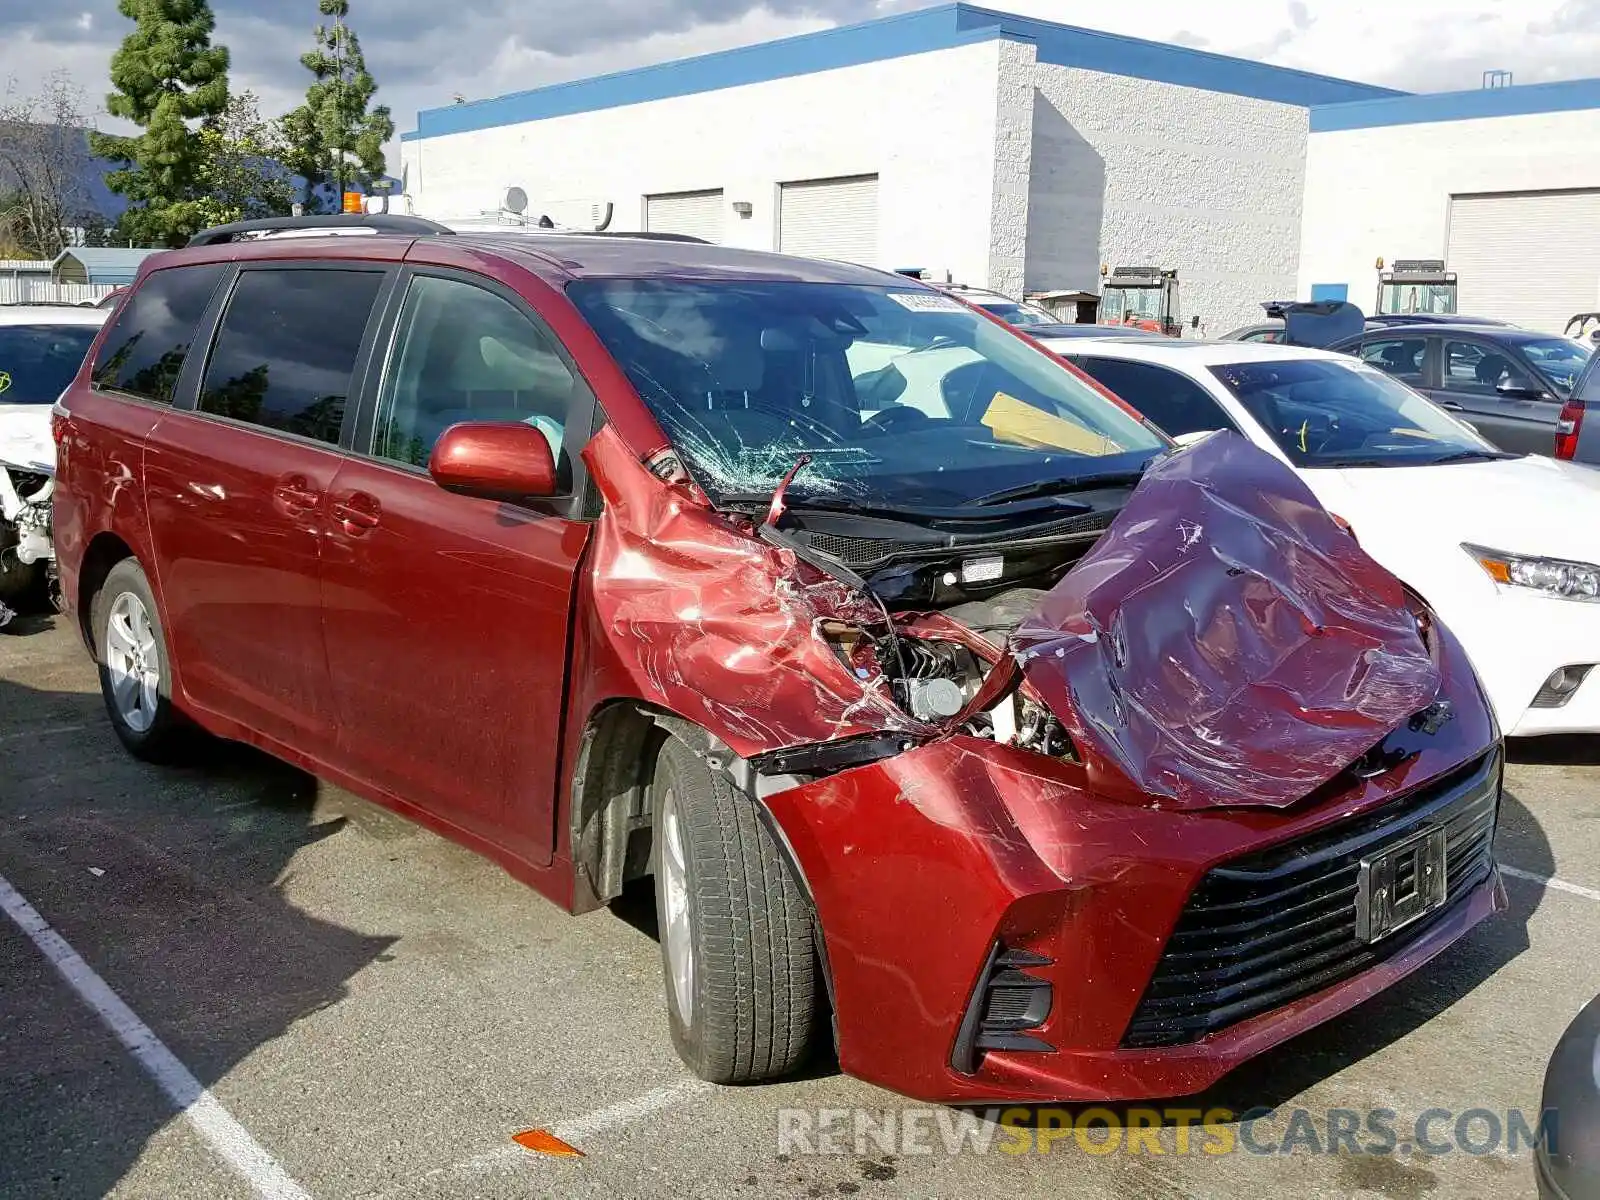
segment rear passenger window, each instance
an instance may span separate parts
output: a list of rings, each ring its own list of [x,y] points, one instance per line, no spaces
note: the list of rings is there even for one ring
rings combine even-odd
[[[171,403],[176,382],[200,319],[227,267],[221,264],[163,269],[151,273],[121,308],[98,353],[93,370],[94,385],[160,403]]]
[[[1190,379],[1164,367],[1123,360],[1073,356],[1073,362],[1171,436],[1236,428],[1215,399]]]
[[[564,449],[565,429],[575,398],[589,394],[559,352],[554,337],[508,300],[484,288],[454,279],[420,276],[409,286],[380,398],[373,451],[378,457],[413,466],[425,466],[438,437],[451,425],[463,422],[522,422],[540,429],[558,466],[558,487],[570,489],[571,465]]]
[[[1426,344],[1425,338],[1386,338],[1366,342],[1360,349],[1359,356],[1363,361],[1413,385],[1421,385]]]
[[[223,317],[205,373],[198,406],[201,411],[332,444],[338,442],[357,357],[384,276],[383,272],[336,269],[262,269],[242,271]]]

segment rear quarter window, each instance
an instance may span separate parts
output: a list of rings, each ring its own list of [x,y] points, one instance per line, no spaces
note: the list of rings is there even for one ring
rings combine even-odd
[[[227,268],[223,263],[173,267],[152,272],[118,311],[96,357],[91,377],[95,386],[163,404],[172,403],[173,391],[202,316]]]

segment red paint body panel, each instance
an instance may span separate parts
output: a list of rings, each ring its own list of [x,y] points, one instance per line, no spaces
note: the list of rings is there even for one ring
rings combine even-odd
[[[170,655],[182,665],[185,702],[234,719],[318,758],[330,757],[337,720],[323,645],[319,560],[327,517],[327,494],[344,458],[332,448],[280,437],[220,418],[168,411],[147,436],[143,482]]]
[[[1080,758],[1052,758],[958,733],[908,717],[875,669],[847,663],[830,639],[851,626],[882,626],[879,606],[756,534],[749,520],[713,511],[693,483],[664,481],[645,464],[669,443],[619,367],[562,292],[566,281],[587,273],[713,278],[850,278],[856,268],[679,244],[557,238],[382,238],[287,239],[156,255],[144,267],[241,259],[402,261],[478,273],[518,291],[552,327],[603,407],[606,424],[582,455],[605,505],[593,522],[446,492],[421,474],[308,443],[95,393],[82,371],[56,424],[60,458],[55,537],[69,603],[93,538],[115,533],[146,566],[172,642],[175,695],[197,721],[391,807],[491,857],[562,905],[579,902],[570,858],[572,775],[592,716],[615,701],[673,715],[707,730],[741,758],[856,735],[890,733],[914,749],[769,794],[764,802],[815,903],[835,995],[840,1058],[847,1071],[911,1095],[943,1101],[1127,1098],[1192,1093],[1250,1056],[1367,998],[1453,941],[1504,901],[1493,875],[1401,951],[1364,973],[1189,1045],[1129,1052],[1119,1043],[1188,897],[1209,868],[1373,809],[1474,759],[1499,737],[1463,652],[1444,628],[1423,640],[1397,583],[1368,560],[1280,463],[1216,437],[1159,463],[1097,548],[1053,590],[1004,655],[939,614],[902,614],[901,633],[961,640],[996,667],[969,707],[985,707],[1017,683],[1056,711]],[[1051,1052],[987,1051],[971,1076],[950,1066],[955,1034],[995,940],[1047,956],[1055,1004],[1040,1031]],[[1455,714],[1402,765],[1363,782],[1338,773],[1437,694]]]
[[[371,527],[347,527],[330,520],[322,554],[322,620],[339,739],[332,759],[389,793],[402,795],[540,865],[550,862],[562,717],[572,591],[590,526],[492,501],[448,493],[423,474],[375,462],[347,459],[330,489],[334,502],[354,500],[377,515]]]

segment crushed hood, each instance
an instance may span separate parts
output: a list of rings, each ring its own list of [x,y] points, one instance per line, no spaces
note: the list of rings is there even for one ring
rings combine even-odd
[[[1107,532],[1022,623],[1013,642],[1028,677],[1068,728],[1092,772],[1113,769],[1140,791],[1178,806],[1292,804],[1343,770],[1438,696],[1441,678],[1398,582],[1337,525],[1291,468],[1234,433],[1218,433],[1153,465]]]
[[[1092,785],[1109,796],[1181,806],[1291,804],[1343,770],[1436,698],[1442,681],[1400,584],[1339,528],[1290,468],[1235,434],[1216,434],[1153,465],[1107,532],[1023,622],[971,705],[990,706],[1025,673],[1029,690],[1053,709],[1070,734]],[[830,624],[883,627],[884,611],[874,599],[754,535],[751,524],[710,509],[687,485],[658,478],[607,427],[583,453],[606,504],[593,529],[588,583],[595,617],[632,696],[698,724],[743,757],[846,738],[890,734],[887,752],[951,735],[972,712],[938,724],[919,722],[898,706],[884,674],[848,668],[824,634]],[[951,624],[944,616],[906,614],[898,623],[903,637]]]

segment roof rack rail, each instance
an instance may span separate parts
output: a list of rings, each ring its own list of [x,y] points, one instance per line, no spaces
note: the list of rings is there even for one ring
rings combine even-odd
[[[422,236],[454,234],[453,230],[443,225],[418,217],[396,214],[341,213],[337,214],[262,218],[231,223],[204,230],[190,238],[187,245],[191,247],[207,246],[230,242],[247,234],[281,231],[332,229],[368,229],[375,233],[389,233]]]
[[[509,227],[485,231],[492,233],[507,232],[554,236],[609,237],[710,245],[709,240],[690,235],[657,231],[641,231],[581,229],[573,229],[530,225],[526,227]]]

